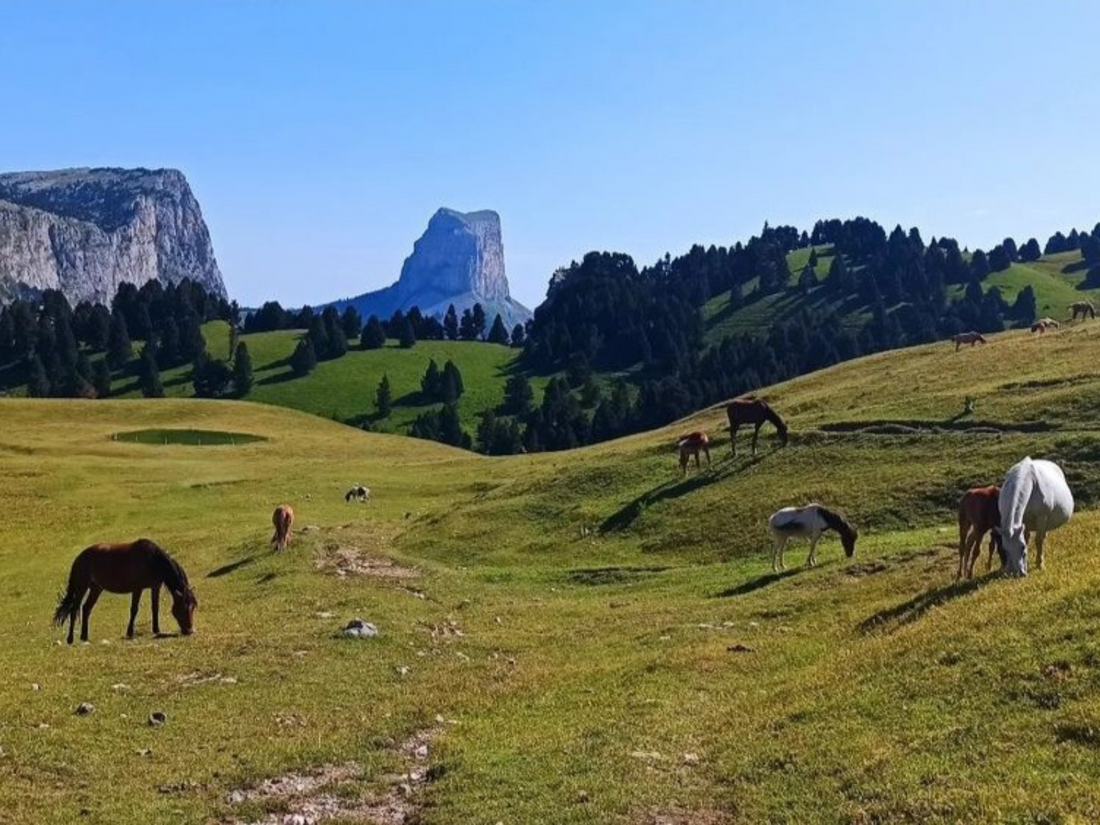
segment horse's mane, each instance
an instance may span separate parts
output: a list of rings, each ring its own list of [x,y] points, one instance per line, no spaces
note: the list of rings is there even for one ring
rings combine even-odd
[[[819,504],[815,506],[822,518],[829,527],[842,535],[850,535],[853,531],[851,525],[839,514]]]
[[[1030,456],[1023,459],[1011,469],[1002,486],[1001,495],[1009,495],[1009,507],[1007,511],[1001,510],[1002,525],[1007,525],[1009,535],[1013,534],[1023,527],[1024,512],[1033,489],[1034,483],[1034,473]]]
[[[149,540],[153,554],[154,563],[162,576],[165,584],[169,591],[173,593],[184,593],[190,590],[189,582],[186,574],[181,565],[162,548]]]

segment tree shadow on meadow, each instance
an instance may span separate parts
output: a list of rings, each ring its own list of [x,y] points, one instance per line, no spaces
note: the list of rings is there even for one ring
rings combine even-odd
[[[206,578],[220,578],[252,563],[258,558],[258,555],[252,555],[236,561],[228,563],[217,568],[208,573]]]
[[[955,581],[948,585],[930,589],[898,605],[878,611],[859,623],[858,629],[865,634],[883,630],[891,632],[918,620],[933,608],[941,606],[953,600],[967,595],[976,591],[1001,574],[998,570],[975,578]]]
[[[606,518],[601,524],[599,530],[604,533],[613,532],[627,528],[639,517],[646,508],[661,501],[675,499],[729,478],[746,469],[764,460],[766,455],[762,454],[745,458],[728,456],[705,470],[694,475],[672,479],[637,497]]]

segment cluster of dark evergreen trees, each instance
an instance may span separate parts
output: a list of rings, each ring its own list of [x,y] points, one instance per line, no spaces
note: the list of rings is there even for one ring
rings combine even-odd
[[[104,398],[110,395],[112,374],[134,372],[144,393],[153,396],[164,394],[158,371],[203,359],[206,347],[200,324],[214,318],[233,319],[236,307],[187,279],[175,285],[152,280],[139,288],[123,282],[109,307],[82,301],[73,309],[60,291],[46,290],[37,302],[18,300],[0,309],[0,389],[6,390],[26,383],[30,396]],[[140,358],[134,365],[134,341],[145,341]]]

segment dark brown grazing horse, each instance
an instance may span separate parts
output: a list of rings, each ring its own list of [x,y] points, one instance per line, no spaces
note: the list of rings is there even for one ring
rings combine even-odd
[[[682,437],[678,442],[680,467],[682,475],[686,475],[687,468],[690,457],[694,455],[697,470],[701,469],[699,457],[700,450],[705,453],[709,468],[711,461],[709,450],[709,439],[706,433],[701,431],[694,431]]]
[[[288,504],[277,507],[273,514],[272,519],[275,530],[271,542],[275,551],[282,551],[286,549],[289,543],[291,535],[291,528],[294,518],[293,510]]]
[[[760,429],[765,422],[770,422],[775,426],[782,444],[786,446],[788,439],[788,427],[774,410],[763,400],[752,398],[734,400],[727,405],[726,411],[730,426],[731,440],[731,452],[736,456],[736,436],[738,428],[742,425],[754,425],[752,448],[753,455],[756,456],[757,441]]]
[[[54,616],[56,626],[63,626],[67,618],[69,622],[67,642],[72,645],[77,611],[82,609],[81,640],[88,641],[89,617],[102,591],[132,594],[130,617],[126,637],[132,638],[142,590],[151,589],[153,633],[159,634],[159,597],[161,585],[165,586],[173,597],[172,614],[184,635],[189,635],[193,630],[197,601],[182,567],[165,551],[150,539],[140,539],[132,543],[92,545],[81,552],[72,563],[67,589],[60,597]]]

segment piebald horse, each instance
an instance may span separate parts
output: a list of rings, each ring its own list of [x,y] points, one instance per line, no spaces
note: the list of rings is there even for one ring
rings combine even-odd
[[[783,508],[773,514],[768,521],[769,530],[775,542],[772,561],[773,572],[785,568],[783,554],[788,541],[793,538],[808,538],[810,547],[806,565],[811,567],[816,565],[816,546],[823,532],[832,529],[839,534],[846,556],[850,558],[854,554],[858,531],[839,514],[819,504],[813,503],[803,507],[789,507]]]
[[[1053,462],[1026,457],[1009,470],[999,494],[999,506],[1001,518],[1001,536],[1005,551],[1007,572],[1021,577],[1027,574],[1027,545],[1031,532],[1034,532],[1038,567],[1044,568],[1044,543],[1047,533],[1067,523],[1074,513],[1074,499],[1061,468]]]
[[[290,542],[292,525],[294,518],[293,509],[288,505],[277,506],[271,519],[275,529],[271,542],[274,550],[279,551],[285,550]]]
[[[55,625],[61,626],[69,620],[67,642],[72,645],[77,612],[81,611],[81,641],[88,641],[89,621],[90,614],[102,592],[131,593],[131,606],[127,637],[132,638],[142,590],[151,589],[152,627],[154,634],[159,634],[159,598],[161,585],[165,586],[173,597],[172,613],[183,635],[189,635],[193,630],[197,601],[182,567],[170,555],[151,540],[141,539],[131,543],[93,545],[80,552],[72,564],[66,591],[60,597],[54,616]]]
[[[956,345],[956,353],[963,344],[969,344],[972,348],[976,343],[987,344],[986,340],[979,332],[973,331],[968,331],[953,335],[951,339]]]
[[[369,488],[362,485],[355,485],[345,493],[345,502],[349,503],[355,500],[365,504],[370,498],[371,492]]]
[[[987,563],[987,571],[991,569],[993,554],[996,549],[1004,563],[1004,553],[1000,533],[1000,514],[998,502],[1000,490],[996,485],[969,489],[961,498],[958,513],[959,539],[959,566],[956,578],[972,578],[974,565],[981,552],[981,543],[986,533],[990,533]]]
[[[1094,305],[1089,300],[1083,300],[1072,303],[1070,306],[1072,313],[1072,320],[1076,321],[1079,314],[1083,321],[1086,317],[1095,319],[1096,313]]]
[[[750,424],[754,426],[752,446],[752,454],[756,456],[757,442],[760,429],[765,422],[771,422],[775,427],[783,445],[788,443],[788,427],[776,412],[763,400],[751,398],[733,400],[725,407],[730,428],[731,446],[732,455],[736,456],[736,435],[740,426]]]
[[[1030,327],[1030,331],[1033,333],[1037,332],[1044,333],[1049,329],[1058,329],[1061,325],[1055,320],[1048,317],[1040,318]]]
[[[709,448],[709,439],[706,433],[701,431],[694,431],[684,436],[678,441],[679,453],[679,462],[682,475],[686,475],[689,459],[694,456],[697,470],[701,469],[699,456],[700,450],[704,453],[709,467],[711,463]]]

